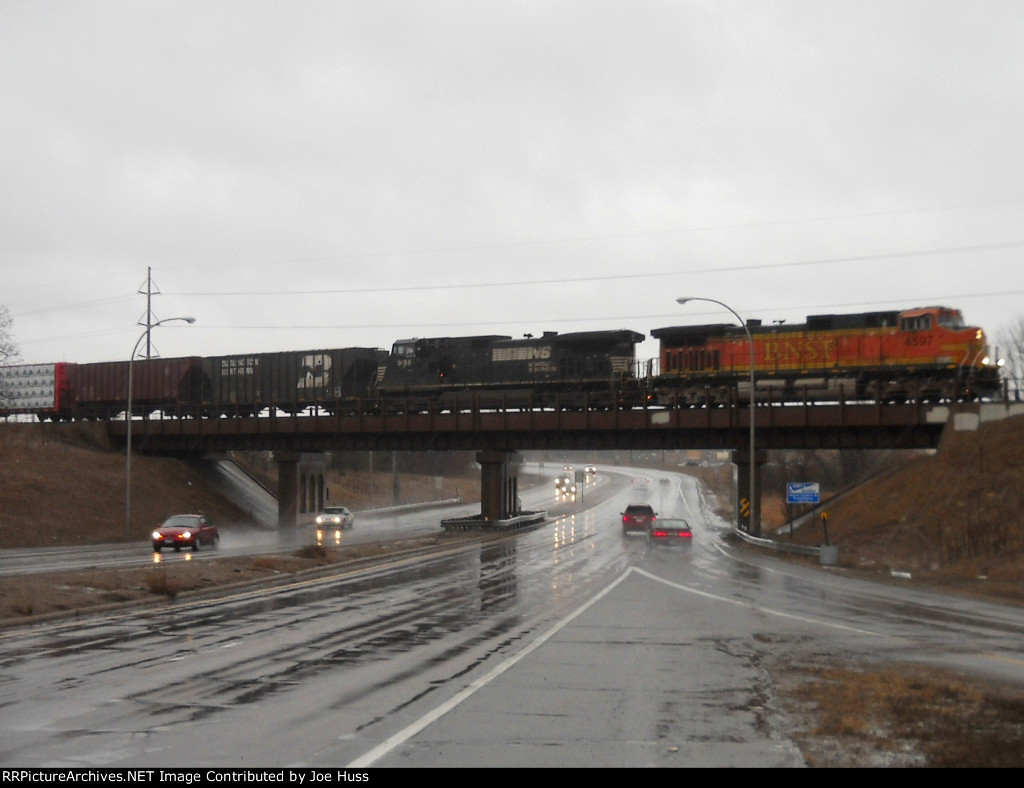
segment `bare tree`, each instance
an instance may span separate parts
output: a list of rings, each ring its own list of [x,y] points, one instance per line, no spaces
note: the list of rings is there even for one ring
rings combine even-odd
[[[11,363],[17,359],[18,353],[12,337],[11,330],[13,321],[6,306],[0,304],[0,366],[5,366]]]
[[[1020,399],[1024,392],[1024,317],[1019,317],[1014,325],[999,332],[997,348],[994,349],[1004,361],[1003,372],[1004,378],[1007,382],[1008,395],[1009,399]]]
[[[11,332],[13,321],[6,306],[0,304],[0,368],[7,366],[18,359],[18,353]],[[0,379],[0,403],[6,403],[11,399],[10,394],[4,388],[2,379]]]

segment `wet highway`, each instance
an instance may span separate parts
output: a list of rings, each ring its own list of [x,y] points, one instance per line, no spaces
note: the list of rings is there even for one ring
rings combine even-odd
[[[442,766],[798,766],[803,762],[775,705],[765,661],[808,653],[923,661],[1024,682],[1024,618],[1020,611],[859,582],[825,570],[788,565],[738,548],[690,478],[663,473],[648,479],[620,469],[603,469],[577,502],[560,502],[544,487],[524,492],[524,506],[548,509],[548,523],[504,541],[291,584],[200,604],[169,604],[158,613],[127,613],[11,630],[0,635],[0,765],[23,767],[401,767]],[[695,526],[693,543],[666,548],[620,532],[619,514],[627,502],[645,496],[661,514],[682,514]]]

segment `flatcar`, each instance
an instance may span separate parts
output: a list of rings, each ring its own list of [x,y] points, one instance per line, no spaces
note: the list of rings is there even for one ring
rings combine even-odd
[[[942,306],[934,306],[903,310],[809,316],[805,323],[764,325],[753,319],[744,327],[731,324],[690,325],[655,329],[650,334],[659,341],[659,371],[652,381],[654,402],[665,407],[719,405],[740,401],[805,401],[869,400],[883,402],[972,400],[992,396],[1000,390],[999,368],[990,357],[983,329],[965,324],[960,310]],[[754,351],[754,393],[750,389],[750,332]]]
[[[549,332],[517,338],[501,335],[407,339],[395,342],[385,363],[379,368],[374,390],[381,410],[386,413],[455,411],[466,406],[481,409],[604,409],[626,406],[621,398],[636,395],[636,347],[646,336],[627,329],[614,330],[566,333]]]

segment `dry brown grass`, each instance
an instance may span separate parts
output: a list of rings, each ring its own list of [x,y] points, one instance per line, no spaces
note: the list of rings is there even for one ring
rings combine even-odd
[[[788,666],[775,672],[786,691],[783,705],[802,723],[795,737],[811,767],[861,767],[1020,768],[1024,763],[1024,688],[966,678],[952,672],[904,664],[853,667],[825,665]]]
[[[840,568],[885,582],[909,582],[1011,603],[1024,603],[1024,416],[983,424],[978,432],[949,433],[936,453],[918,455],[898,468],[863,485],[854,493],[827,503],[829,541],[839,546]],[[825,533],[819,518],[790,535],[777,535],[778,540],[813,545],[824,543]],[[768,496],[764,508],[764,534],[785,522],[786,508],[780,496]]]

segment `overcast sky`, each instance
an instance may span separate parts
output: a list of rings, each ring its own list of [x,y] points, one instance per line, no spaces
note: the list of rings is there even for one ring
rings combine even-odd
[[[172,321],[153,330],[154,350],[164,357],[361,346],[388,348],[399,337],[628,329],[647,334],[661,326],[734,320],[714,303],[676,304],[678,295],[713,297],[747,318],[801,322],[807,315],[950,304],[994,338],[1024,317],[1024,7],[1020,0],[785,0],[303,1],[0,0],[0,301],[13,317],[14,340],[25,363],[128,359],[147,319],[146,281],[151,270],[153,320],[195,316],[194,326]]]

